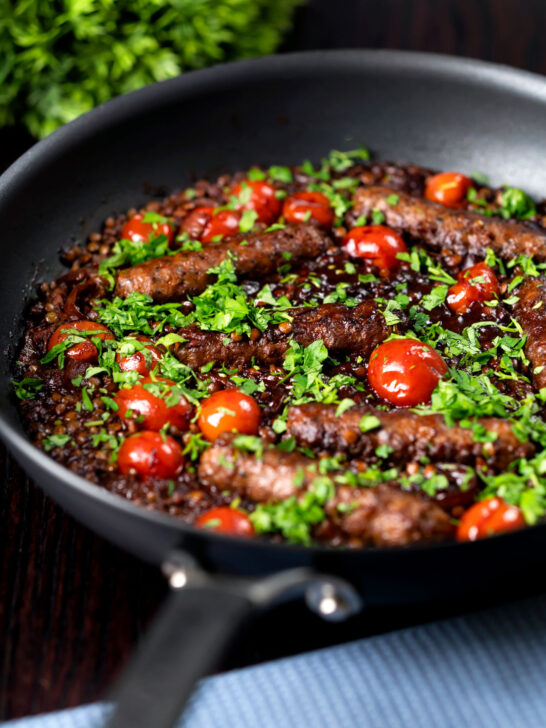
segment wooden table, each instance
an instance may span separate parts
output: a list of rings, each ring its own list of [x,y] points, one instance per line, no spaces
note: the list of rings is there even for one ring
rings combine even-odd
[[[41,493],[2,449],[0,456],[4,485],[0,494],[0,546],[2,557],[0,568],[0,719],[47,711],[92,700],[104,694],[167,590],[157,570],[144,564],[102,540],[77,523]],[[285,50],[345,47],[394,48],[440,52],[486,59],[546,73],[546,45],[543,40],[543,30],[546,25],[546,4],[541,0],[338,0],[313,0],[308,7],[298,10],[295,28],[285,44]],[[242,664],[284,653],[288,648],[278,646],[275,626],[283,623],[282,611],[267,630],[274,637],[268,643],[258,625],[251,629],[230,664]],[[25,133],[16,130],[0,134],[0,169],[6,166],[31,142]],[[297,649],[313,647],[312,637],[301,639]],[[335,639],[334,635],[321,627],[324,644]],[[341,638],[352,638],[355,627],[348,627]],[[382,623],[378,620],[369,630],[379,632]]]

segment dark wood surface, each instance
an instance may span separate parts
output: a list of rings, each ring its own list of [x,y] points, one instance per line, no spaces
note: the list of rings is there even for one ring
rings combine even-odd
[[[167,591],[158,570],[145,565],[81,527],[41,493],[2,449],[0,457],[4,485],[0,492],[0,719],[47,711],[93,700],[103,695]],[[345,47],[396,48],[440,52],[486,59],[546,73],[546,44],[542,38],[546,22],[546,2],[539,0],[314,0],[297,13],[295,28],[285,44],[285,50]],[[289,652],[290,646],[283,643],[281,626],[286,620],[281,610],[268,629],[269,643],[258,626],[252,627],[234,655],[231,665],[243,664]],[[307,616],[308,634],[301,637],[296,650],[355,636],[364,629],[355,624],[338,633],[319,627]],[[0,170],[27,148],[31,140],[22,130],[0,131]],[[379,620],[365,631],[380,631],[387,622]],[[401,623],[394,615],[389,625]],[[321,631],[320,642],[311,636]],[[412,616],[413,622],[428,615]]]

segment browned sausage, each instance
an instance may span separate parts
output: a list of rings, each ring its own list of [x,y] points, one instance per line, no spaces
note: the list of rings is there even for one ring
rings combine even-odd
[[[174,354],[185,364],[197,368],[211,361],[220,361],[230,366],[240,366],[255,361],[267,364],[281,364],[291,339],[304,346],[321,339],[330,353],[355,352],[367,358],[376,346],[389,336],[390,330],[376,303],[372,300],[364,300],[355,307],[348,307],[342,304],[325,304],[314,308],[296,309],[289,312],[293,319],[291,324],[271,327],[254,341],[246,340],[238,342],[231,341],[225,346],[226,334],[200,330],[197,325],[182,328],[177,332],[186,339],[186,343],[178,344]]]
[[[369,458],[373,456],[377,447],[385,445],[392,449],[389,456],[390,462],[405,463],[425,457],[434,462],[449,462],[473,465],[482,460],[490,467],[502,470],[518,457],[529,457],[535,450],[531,443],[522,443],[516,438],[508,421],[495,418],[485,418],[478,420],[487,430],[498,435],[493,443],[475,442],[471,429],[458,426],[448,427],[442,415],[422,415],[403,410],[388,412],[367,407],[355,406],[336,417],[336,406],[311,403],[292,407],[289,411],[287,431],[289,435],[294,436],[299,446],[312,448],[319,451],[346,453],[351,456]],[[378,418],[380,426],[365,432],[361,430],[362,417],[372,414]]]
[[[313,225],[296,224],[272,231],[236,236],[215,244],[204,245],[202,251],[184,251],[175,255],[158,258],[131,267],[119,272],[115,292],[122,297],[127,297],[133,290],[147,295],[159,302],[176,301],[201,292],[216,278],[207,272],[231,255],[237,275],[260,277],[274,272],[287,261],[297,264],[307,259],[315,258],[325,251],[329,244],[329,237]]]
[[[535,386],[539,389],[546,386],[546,285],[543,280],[532,278],[526,280],[516,292],[519,299],[514,308],[516,317],[527,336],[525,348],[525,353],[531,364],[530,371]]]
[[[398,191],[394,194],[391,188],[377,186],[358,188],[354,195],[354,210],[356,215],[369,216],[374,209],[380,210],[385,216],[386,224],[400,232],[404,232],[417,239],[421,239],[432,248],[449,251],[463,256],[470,253],[484,258],[487,248],[491,248],[499,256],[508,259],[521,255],[533,256],[540,261],[546,260],[546,236],[538,232],[534,232],[523,225],[489,217],[466,210],[451,209]],[[394,205],[386,201],[396,196],[397,200]]]
[[[419,542],[443,540],[452,534],[453,527],[447,514],[435,504],[414,494],[402,491],[394,484],[382,484],[374,488],[355,488],[347,486],[336,486],[333,498],[325,505],[325,514],[344,534],[365,544],[372,544],[380,546],[401,546]],[[261,457],[237,450],[233,445],[231,436],[224,436],[202,455],[199,467],[199,478],[205,486],[233,492],[258,502],[276,502],[304,493],[312,484],[317,475],[317,461],[297,453],[287,453],[274,448],[266,448]]]
[[[450,521],[449,516],[435,504],[416,495],[401,490],[393,484],[386,483],[372,488],[353,488],[345,485],[337,489],[334,499],[327,504],[326,511],[332,522],[336,525],[348,536],[361,542],[383,547],[396,546],[407,546],[415,543],[441,541],[452,535],[454,528]]]
[[[202,454],[198,468],[199,479],[205,486],[233,492],[257,502],[273,502],[283,500],[304,491],[317,475],[317,462],[299,453],[284,452],[274,448],[266,448],[260,457],[236,449],[232,444],[233,436],[224,435]],[[296,480],[297,475],[301,480]]]

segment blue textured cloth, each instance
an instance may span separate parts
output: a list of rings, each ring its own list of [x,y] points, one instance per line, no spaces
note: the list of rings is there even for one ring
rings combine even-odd
[[[404,630],[228,673],[202,681],[180,723],[180,728],[397,728],[544,728],[546,724],[546,596],[474,614]],[[97,728],[104,726],[109,709],[105,704],[97,704],[59,713],[2,724],[7,728]]]

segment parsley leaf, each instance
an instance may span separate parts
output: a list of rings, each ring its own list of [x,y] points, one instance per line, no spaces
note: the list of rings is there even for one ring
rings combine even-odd
[[[381,423],[378,417],[374,415],[364,415],[361,419],[359,425],[360,431],[364,433],[372,430],[381,427]]]
[[[317,475],[304,493],[300,496],[293,496],[278,503],[272,504],[259,504],[249,516],[257,533],[279,532],[292,543],[310,544],[311,540],[311,527],[323,521],[326,517],[324,507],[327,501],[333,498],[335,490],[333,480],[326,476]]]
[[[342,172],[354,165],[355,161],[368,161],[370,157],[369,151],[362,145],[354,150],[347,151],[331,150],[327,159],[323,160],[323,163],[328,164],[334,172]]]
[[[45,451],[48,452],[54,448],[58,447],[62,447],[72,440],[71,436],[66,434],[60,434],[58,435],[52,435],[48,437],[43,438],[42,445]]]
[[[271,179],[278,182],[283,183],[288,183],[292,182],[293,177],[290,168],[285,166],[273,165],[268,169],[268,174]]]
[[[523,190],[513,187],[505,187],[501,197],[501,213],[504,218],[514,218],[520,220],[526,220],[536,215],[536,207],[534,202]]]
[[[443,283],[432,288],[430,292],[421,298],[420,304],[425,310],[430,311],[444,303],[446,299],[448,291],[448,286]]]
[[[43,379],[32,377],[27,377],[18,382],[14,381],[13,384],[15,389],[15,393],[18,398],[22,400],[33,400],[43,387]]]
[[[154,304],[153,298],[133,290],[125,300],[117,296],[111,300],[105,299],[98,301],[97,311],[99,320],[110,328],[117,336],[121,336],[130,331],[148,335],[152,335],[163,330],[166,325],[181,327],[189,323],[188,317],[181,312],[179,303]]]

